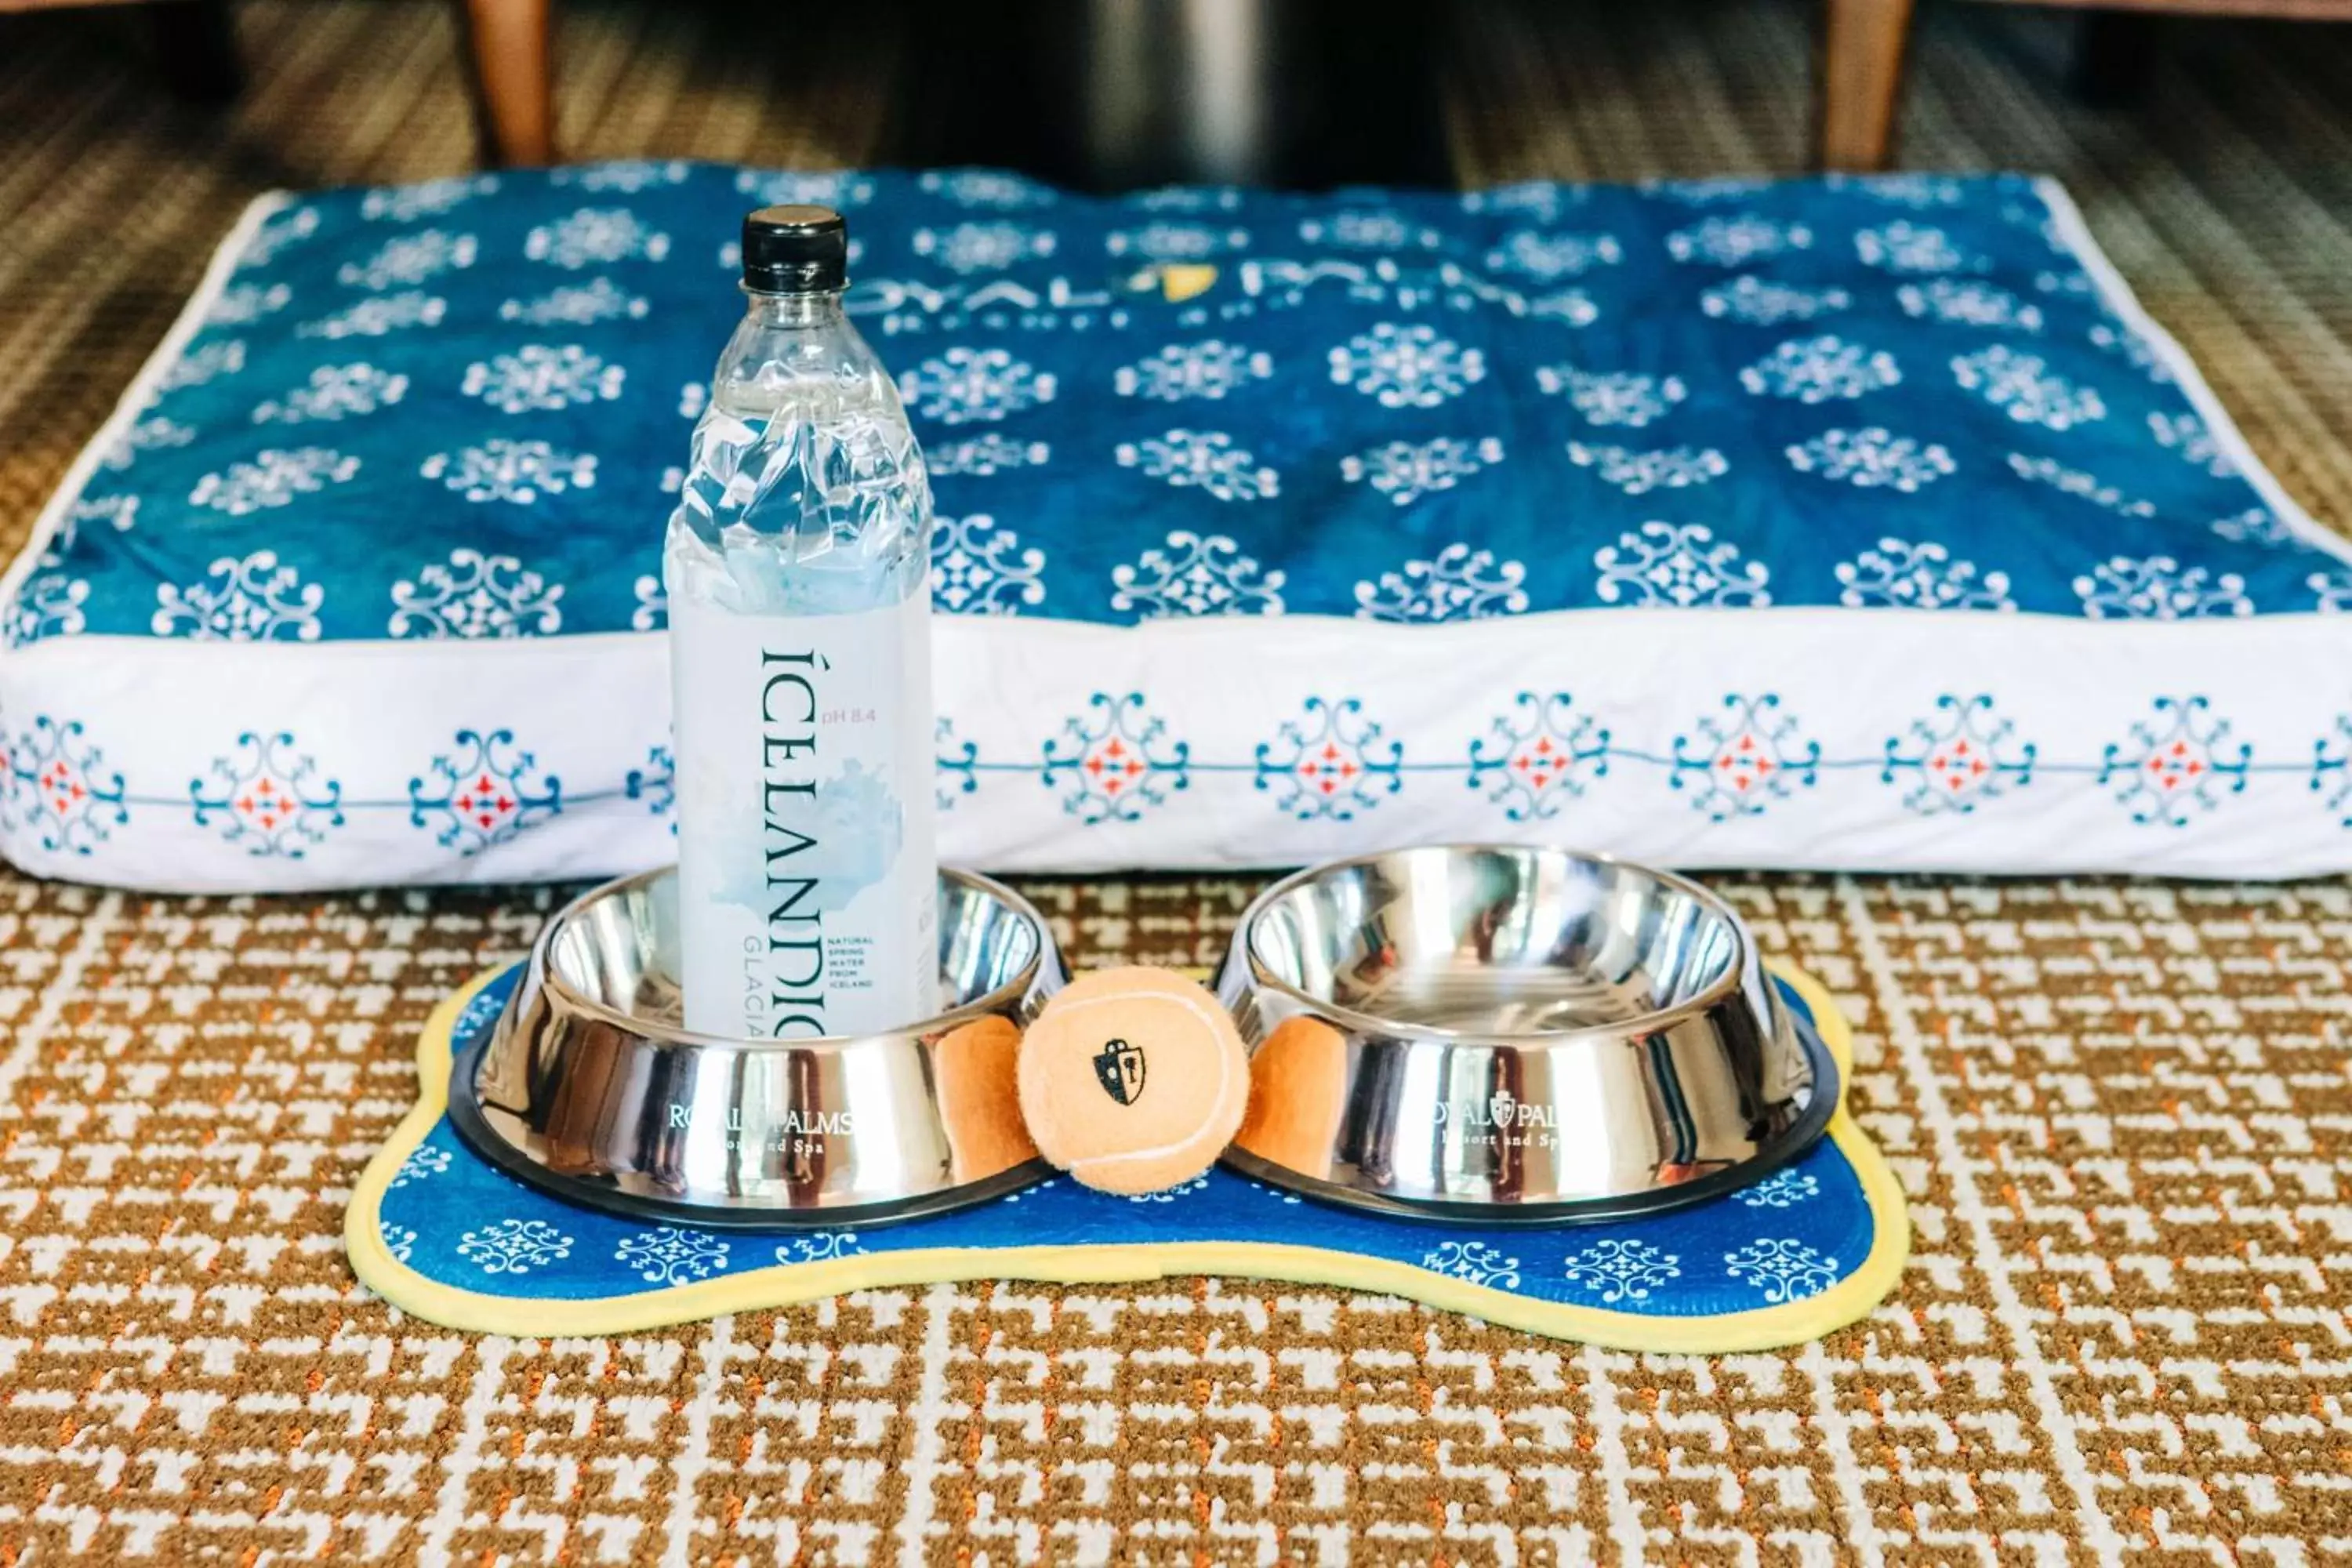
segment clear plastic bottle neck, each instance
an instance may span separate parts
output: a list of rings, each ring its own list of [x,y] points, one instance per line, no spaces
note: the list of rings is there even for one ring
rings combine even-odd
[[[782,331],[803,331],[845,325],[844,290],[772,292],[746,288],[742,289],[747,299],[747,319],[763,328]]]

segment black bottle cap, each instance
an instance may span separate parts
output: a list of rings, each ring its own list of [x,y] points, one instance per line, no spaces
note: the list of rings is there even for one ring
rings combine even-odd
[[[845,221],[837,211],[819,205],[791,205],[764,207],[747,215],[742,225],[742,279],[746,288],[761,293],[836,292],[846,286],[846,232]]]

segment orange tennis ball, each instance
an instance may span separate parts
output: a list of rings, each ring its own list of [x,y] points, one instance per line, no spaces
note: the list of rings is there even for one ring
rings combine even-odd
[[[1284,1021],[1265,1038],[1251,1061],[1252,1086],[1246,1114],[1234,1140],[1237,1147],[1286,1169],[1317,1179],[1329,1180],[1344,1103],[1347,1067],[1346,1042],[1339,1031],[1322,1021],[1299,1016]]]
[[[1213,995],[1197,983],[1167,970],[1127,966],[1083,974],[1050,1001],[1022,1038],[1017,1067],[1019,1102],[1030,1133],[1043,1156],[1084,1184],[1120,1194],[1142,1194],[1180,1184],[1204,1172],[1229,1142],[1247,1106],[1250,1079],[1246,1053],[1235,1026]]]

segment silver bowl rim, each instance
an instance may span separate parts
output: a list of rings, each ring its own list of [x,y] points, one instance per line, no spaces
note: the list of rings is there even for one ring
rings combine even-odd
[[[1634,1029],[1654,1030],[1703,1012],[1740,992],[1759,956],[1747,923],[1723,897],[1688,877],[1612,854],[1559,846],[1479,842],[1412,845],[1317,863],[1286,876],[1266,888],[1243,910],[1231,947],[1252,989],[1279,995],[1328,1022],[1385,1038],[1536,1047],[1619,1037]],[[1504,1033],[1465,1031],[1391,1019],[1321,997],[1272,974],[1257,956],[1255,938],[1258,923],[1276,900],[1330,874],[1421,852],[1457,856],[1486,854],[1554,855],[1633,871],[1686,895],[1725,921],[1737,944],[1737,961],[1702,989],[1668,1005],[1624,1019],[1569,1028]],[[1768,991],[1769,1005],[1777,1007],[1778,996]]]
[[[970,869],[941,865],[938,875],[980,890],[1027,923],[1036,938],[1036,946],[1013,979],[953,1008],[894,1027],[862,1035],[835,1035],[771,1038],[702,1034],[665,1024],[598,1000],[569,983],[550,960],[556,936],[566,921],[591,904],[628,894],[677,872],[676,865],[666,865],[599,883],[569,900],[551,916],[532,944],[524,983],[536,979],[540,991],[560,994],[566,1009],[628,1033],[654,1049],[715,1048],[742,1051],[836,1051],[853,1048],[875,1038],[897,1036],[924,1036],[1020,1006],[1051,961],[1059,968],[1058,945],[1044,916],[1024,898],[999,881]]]

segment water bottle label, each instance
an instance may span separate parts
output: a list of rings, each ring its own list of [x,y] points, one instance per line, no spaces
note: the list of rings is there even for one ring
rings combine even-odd
[[[777,1038],[867,1034],[900,1027],[935,1015],[939,976],[927,595],[919,590],[896,605],[846,614],[768,616],[733,613],[690,596],[674,595],[670,605],[679,849],[680,982],[688,1028],[710,1035]]]

